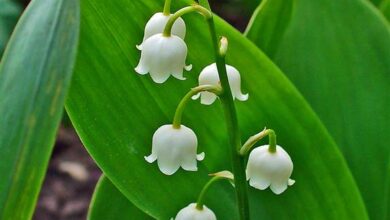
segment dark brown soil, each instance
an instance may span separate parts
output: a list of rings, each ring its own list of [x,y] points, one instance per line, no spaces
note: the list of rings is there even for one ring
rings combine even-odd
[[[44,183],[42,187],[33,220],[81,220],[86,219],[87,212],[91,196],[97,181],[102,173],[90,157],[76,135],[72,128],[67,128],[61,127],[59,131],[56,143],[45,179]]]

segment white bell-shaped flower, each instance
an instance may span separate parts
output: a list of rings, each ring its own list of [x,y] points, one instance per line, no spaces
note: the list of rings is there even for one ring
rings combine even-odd
[[[157,160],[158,166],[162,173],[167,175],[171,175],[177,171],[181,166],[184,170],[191,171],[197,171],[197,160],[203,160],[205,154],[203,153],[197,155],[197,138],[194,132],[189,128],[183,125],[180,126],[180,128],[175,128],[171,125],[164,125],[157,129],[153,136],[152,145],[152,152],[150,156],[145,157],[145,160],[150,163],[152,163]]]
[[[145,40],[152,36],[156,34],[162,33],[166,25],[168,20],[172,15],[164,15],[164,14],[160,12],[155,14],[150,18],[145,27],[144,35],[142,43],[140,45],[136,45],[139,50],[142,50],[142,45]],[[183,39],[185,38],[186,30],[186,26],[184,21],[182,18],[178,18],[173,25],[171,33]]]
[[[179,211],[175,218],[175,220],[215,220],[217,219],[215,215],[212,210],[211,210],[207,207],[204,204],[202,210],[197,209],[195,203],[193,203],[184,208]]]
[[[241,93],[241,78],[240,74],[238,70],[232,66],[226,65],[227,74],[230,87],[234,99],[236,98],[241,101],[246,101],[250,95]],[[213,63],[202,70],[199,76],[199,85],[219,85],[220,81],[216,64]],[[200,98],[202,104],[207,105],[211,105],[218,97],[213,93],[205,91],[198,94],[192,97],[194,100]]]
[[[185,62],[187,55],[187,47],[184,41],[180,38],[174,35],[168,36],[163,36],[163,34],[156,34],[146,39],[142,46],[141,55],[140,61],[138,65],[135,69],[136,72],[143,75],[150,73],[151,77],[155,83],[162,83],[166,81],[169,77],[171,75],[180,80],[186,80],[183,76],[183,69],[188,71],[192,69],[192,65],[186,66]]]
[[[296,181],[290,179],[293,169],[293,164],[291,159],[287,152],[280,146],[276,146],[276,152],[269,152],[269,145],[264,145],[254,149],[250,154],[247,165],[246,173],[249,184],[253,187],[258,189],[263,190],[269,187],[276,194],[280,194],[286,190],[287,186],[291,186]]]

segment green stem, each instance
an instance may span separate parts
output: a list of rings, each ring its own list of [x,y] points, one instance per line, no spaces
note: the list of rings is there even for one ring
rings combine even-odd
[[[241,148],[240,151],[240,155],[245,156],[256,143],[262,139],[267,136],[269,136],[269,152],[274,153],[276,152],[276,136],[275,132],[271,129],[266,129],[268,130],[264,130],[257,134],[250,137]]]
[[[186,105],[191,98],[193,96],[199,93],[199,92],[203,92],[206,91],[211,92],[217,95],[218,95],[222,92],[222,88],[218,85],[203,85],[191,89],[182,99],[178,105],[173,119],[173,127],[177,129],[180,128],[181,124],[182,115]]]
[[[276,135],[274,131],[270,129],[269,132],[269,152],[274,153],[276,152]]]
[[[240,132],[237,119],[236,110],[234,105],[233,98],[230,88],[227,75],[225,59],[225,54],[221,54],[218,40],[214,22],[213,17],[207,19],[212,39],[213,47],[215,52],[215,56],[217,68],[223,92],[220,96],[225,115],[227,125],[227,129],[229,137],[229,142],[231,146],[232,168],[233,173],[235,178],[234,179],[236,191],[236,195],[239,212],[239,216],[241,220],[249,220],[249,207],[247,187],[244,157],[239,156],[239,151],[241,147]]]
[[[165,2],[163,12],[164,15],[169,16],[170,14],[171,4],[171,0],[165,0]]]
[[[201,210],[203,210],[204,200],[205,195],[211,185],[215,182],[219,180],[225,179],[227,179],[221,176],[215,176],[212,178],[206,183],[201,192],[199,195],[196,206],[196,209]]]
[[[195,4],[195,5],[185,7],[179,10],[171,16],[168,20],[163,32],[163,36],[167,37],[171,36],[171,32],[173,25],[178,18],[188,13],[194,12],[196,11],[203,15],[207,20],[208,18],[212,17],[212,16],[211,12],[207,9],[199,5]]]

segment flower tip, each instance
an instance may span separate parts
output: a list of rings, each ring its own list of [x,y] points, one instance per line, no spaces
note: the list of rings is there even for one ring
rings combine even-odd
[[[238,96],[236,98],[241,101],[247,101],[249,97],[249,96],[248,92],[247,94],[241,94]]]
[[[145,75],[149,72],[144,69],[146,68],[144,68],[140,65],[139,65],[133,69],[139,74],[141,75]]]
[[[136,48],[141,51],[142,51],[142,47],[143,49],[142,44],[142,42],[140,45],[136,45]]]
[[[199,98],[201,94],[199,93],[191,97],[194,101],[195,100]]]
[[[280,185],[274,186],[276,185],[271,185],[270,188],[273,193],[277,195],[279,195],[283,193],[285,190],[286,192],[287,186],[288,185]]]
[[[186,77],[184,77],[182,71],[181,73],[173,74],[172,73],[173,77],[174,77],[179,80],[186,80]]]
[[[192,70],[192,66],[193,67],[191,63],[190,65],[187,65],[183,68],[187,71],[188,71]]]
[[[154,82],[158,84],[161,84],[167,81],[169,77],[169,75],[163,77],[155,76],[155,74],[150,74],[151,77],[153,81]]]
[[[288,182],[288,186],[290,186],[294,185],[296,181],[292,179],[289,179]]]
[[[144,158],[148,163],[152,163],[158,158],[154,155],[152,154],[148,156],[144,156]]]
[[[196,159],[199,161],[200,161],[204,160],[205,156],[205,153],[203,152],[201,153],[196,155]]]
[[[170,176],[174,174],[179,168],[175,169],[163,166],[160,165],[159,168],[162,173],[168,176]]]

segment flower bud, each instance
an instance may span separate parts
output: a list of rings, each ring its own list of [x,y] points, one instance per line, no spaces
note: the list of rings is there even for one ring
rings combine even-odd
[[[215,215],[212,210],[211,210],[204,205],[203,206],[202,210],[197,209],[195,203],[193,203],[184,208],[179,211],[175,218],[175,220],[215,220],[217,219]]]
[[[150,163],[152,163],[157,160],[158,166],[161,172],[167,175],[171,175],[177,171],[181,166],[184,170],[191,171],[197,171],[197,160],[202,161],[204,158],[204,153],[198,154],[197,156],[197,138],[194,132],[189,128],[183,125],[180,126],[180,128],[175,128],[171,125],[163,125],[154,133],[152,143],[152,152],[150,156],[145,157],[145,160]]]
[[[258,189],[263,190],[269,187],[276,194],[280,194],[286,190],[288,185],[291,186],[296,181],[289,179],[293,170],[293,164],[291,159],[287,152],[280,146],[276,146],[276,152],[273,153],[269,151],[269,145],[265,145],[256,148],[250,153],[247,165],[246,173],[249,184],[253,187]]]
[[[230,87],[234,99],[236,98],[241,101],[246,101],[250,95],[241,93],[241,79],[239,71],[235,68],[229,65],[226,65],[227,74]],[[217,67],[215,63],[213,63],[202,70],[199,76],[199,85],[219,85],[220,81],[218,72]],[[210,105],[216,100],[217,96],[210,92],[200,92],[200,93],[192,97],[194,100],[200,97],[201,103],[206,105]]]
[[[186,66],[185,62],[187,55],[187,47],[184,41],[180,38],[174,35],[168,36],[163,36],[163,34],[156,34],[147,39],[143,44],[141,52],[141,56],[140,61],[138,65],[135,69],[136,72],[142,75],[149,73],[154,82],[158,83],[162,83],[166,81],[169,77],[171,75],[180,80],[186,80],[183,76],[183,69],[188,71],[192,69],[192,65]]]
[[[168,20],[172,15],[164,15],[164,14],[160,12],[155,14],[150,18],[145,27],[144,35],[142,43],[140,45],[136,45],[139,50],[142,50],[142,45],[145,40],[152,36],[156,34],[162,33]],[[177,36],[183,39],[185,38],[186,30],[186,26],[184,21],[182,18],[178,18],[173,25],[172,30],[172,34]]]

